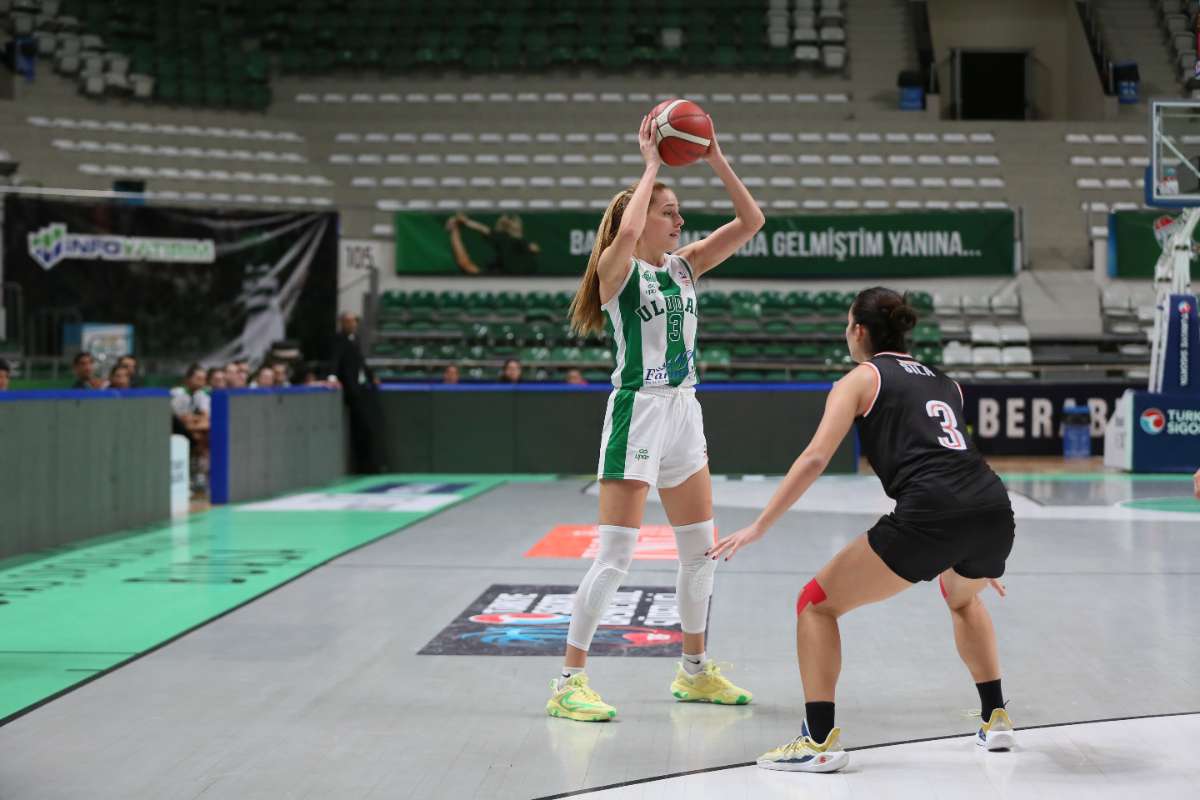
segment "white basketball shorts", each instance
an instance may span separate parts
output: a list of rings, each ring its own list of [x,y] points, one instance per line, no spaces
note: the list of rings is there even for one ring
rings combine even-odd
[[[651,387],[639,389],[613,389],[606,408],[598,469],[598,478],[639,480],[660,488],[670,488],[680,485],[707,464],[707,449],[701,408],[692,387]]]

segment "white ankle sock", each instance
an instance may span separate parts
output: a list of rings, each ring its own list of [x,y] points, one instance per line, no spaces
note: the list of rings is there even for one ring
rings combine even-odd
[[[706,653],[702,652],[699,654],[683,654],[682,663],[684,669],[686,673],[693,676],[700,673],[706,658]]]
[[[577,667],[563,666],[561,673],[558,679],[558,686],[561,687],[568,680],[575,675],[585,672],[585,667]]]

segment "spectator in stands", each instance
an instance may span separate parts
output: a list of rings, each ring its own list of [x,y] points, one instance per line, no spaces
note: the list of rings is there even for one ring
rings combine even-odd
[[[196,364],[191,364],[185,373],[183,384],[171,390],[171,403],[173,412],[180,417],[208,416],[210,412],[210,398],[203,390],[206,384],[207,374],[203,367]]]
[[[94,358],[89,352],[78,352],[73,359],[73,369],[76,380],[72,385],[72,389],[93,389],[102,388],[104,382],[94,374]]]
[[[210,426],[211,398],[204,390],[208,373],[199,365],[194,363],[187,368],[182,386],[171,389],[171,405],[174,417],[178,424],[176,428],[181,426],[191,441],[190,455],[193,493],[207,491],[209,430]]]
[[[566,372],[565,381],[567,384],[576,385],[586,385],[587,382],[578,368],[569,368]]]
[[[458,384],[460,380],[460,372],[458,366],[454,364],[450,364],[444,368],[442,382],[445,384]]]
[[[380,443],[383,437],[383,417],[377,387],[380,381],[363,357],[357,337],[359,321],[357,315],[344,311],[339,317],[339,332],[335,338],[333,349],[333,372],[343,388],[343,400],[350,413],[350,430],[355,472],[371,474],[385,471]]]
[[[207,388],[211,391],[228,389],[228,384],[226,370],[222,367],[212,367],[207,372],[207,381],[206,379]]]
[[[520,383],[523,370],[520,361],[514,358],[509,358],[504,363],[500,372],[499,381],[502,383]]]
[[[0,391],[8,391],[10,386],[10,375],[11,369],[9,363],[3,359],[0,359]]]
[[[118,358],[117,362],[117,366],[123,366],[128,369],[129,375],[130,388],[139,388],[142,382],[138,372],[138,363],[136,358],[131,354],[127,354]]]
[[[246,374],[242,371],[239,362],[230,362],[225,366],[226,382],[226,388],[233,389],[246,388],[247,384]]]
[[[131,378],[129,367],[123,364],[120,358],[117,363],[110,372],[107,387],[108,389],[123,390],[133,388]]]
[[[286,362],[276,361],[271,365],[275,373],[274,385],[277,387],[286,387],[291,385],[290,378]]]
[[[254,381],[250,384],[252,388],[273,388],[275,385],[275,370],[271,364],[263,364],[257,371]]]
[[[538,270],[537,257],[540,253],[540,246],[536,243],[525,241],[523,234],[523,222],[518,215],[501,214],[492,228],[469,218],[460,212],[447,220],[446,228],[449,233],[452,252],[456,263],[464,273],[475,275],[483,273],[516,274],[535,274]],[[463,242],[461,232],[463,226],[484,236],[494,252],[494,259],[482,268],[472,260]]]

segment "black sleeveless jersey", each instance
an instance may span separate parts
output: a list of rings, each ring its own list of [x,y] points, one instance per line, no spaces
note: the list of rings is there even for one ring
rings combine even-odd
[[[887,495],[896,501],[896,514],[938,515],[1009,506],[1006,489],[966,435],[961,391],[957,384],[935,368],[920,363],[908,354],[879,353],[865,363],[877,370],[879,389],[869,410],[855,421],[863,453],[880,479]]]

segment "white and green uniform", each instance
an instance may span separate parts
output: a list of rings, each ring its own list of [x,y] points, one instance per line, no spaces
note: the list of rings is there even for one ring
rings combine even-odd
[[[666,489],[678,485],[704,466],[708,461],[700,407],[694,393],[698,301],[691,266],[680,256],[668,255],[660,268],[634,258],[620,291],[602,306],[616,365],[611,378],[614,386],[607,405],[598,470],[599,478],[640,480]]]

